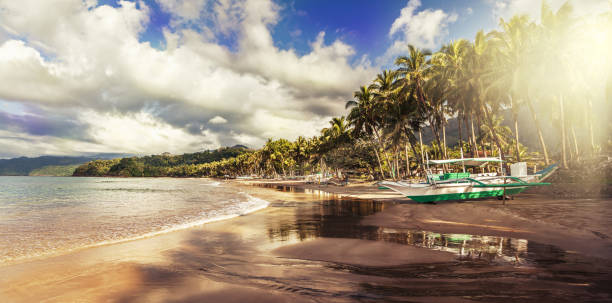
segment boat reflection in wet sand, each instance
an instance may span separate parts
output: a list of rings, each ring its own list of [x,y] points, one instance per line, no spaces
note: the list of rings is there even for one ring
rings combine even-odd
[[[489,197],[502,197],[511,196],[522,192],[528,188],[534,186],[551,185],[543,182],[557,169],[557,165],[552,165],[532,175],[527,174],[526,163],[522,162],[511,165],[511,176],[494,173],[471,174],[465,171],[465,166],[483,166],[490,162],[501,163],[502,159],[489,157],[490,158],[470,158],[439,160],[428,160],[426,164],[445,165],[459,164],[463,166],[463,172],[455,173],[433,174],[429,168],[425,183],[416,183],[383,181],[378,183],[379,189],[391,189],[417,202],[423,203],[447,200],[468,200]]]

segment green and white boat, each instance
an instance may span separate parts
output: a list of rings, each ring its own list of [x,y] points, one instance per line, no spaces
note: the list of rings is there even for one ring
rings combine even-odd
[[[465,166],[481,166],[489,162],[497,162],[501,164],[502,160],[498,158],[462,158],[464,159],[430,160],[426,164],[461,164],[464,168],[461,173],[428,174],[425,183],[409,183],[400,181],[396,182],[384,181],[379,183],[379,188],[393,190],[417,202],[422,203],[450,200],[468,200],[489,197],[499,197],[510,196],[521,193],[528,188],[534,186],[550,185],[550,183],[541,182],[547,178],[557,169],[557,165],[552,165],[547,168],[532,175],[526,175],[526,163],[517,163],[511,167],[511,176],[498,175],[494,173],[471,174],[465,171]]]

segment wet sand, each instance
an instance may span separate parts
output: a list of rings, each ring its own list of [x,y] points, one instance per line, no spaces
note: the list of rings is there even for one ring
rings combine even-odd
[[[612,302],[612,212],[609,199],[573,200],[555,200],[528,194],[516,198],[504,206],[497,199],[463,203],[452,202],[435,205],[399,204],[404,200],[394,194],[377,190],[368,184],[343,187],[296,184],[274,184],[263,187],[261,182],[232,182],[253,195],[272,202],[267,209],[237,218],[130,242],[82,250],[67,255],[0,267],[0,297],[2,302],[97,302],[377,302],[381,301],[414,302]]]

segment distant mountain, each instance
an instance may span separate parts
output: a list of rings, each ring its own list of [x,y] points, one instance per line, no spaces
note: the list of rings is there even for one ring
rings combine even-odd
[[[27,157],[22,157],[10,159],[0,159],[0,175],[9,176],[26,176],[31,174],[36,175],[58,175],[55,173],[62,173],[59,175],[64,175],[68,165],[78,165],[97,159],[110,159],[125,156],[125,154],[92,154],[92,155],[72,157],[74,156],[43,156],[31,158]]]

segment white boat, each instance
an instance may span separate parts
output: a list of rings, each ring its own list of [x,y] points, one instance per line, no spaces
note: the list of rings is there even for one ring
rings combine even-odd
[[[497,173],[471,174],[465,171],[465,166],[480,166],[490,162],[503,162],[498,158],[462,158],[464,159],[429,160],[426,165],[433,164],[461,164],[464,168],[464,172],[458,173],[433,174],[429,171],[425,183],[409,183],[400,181],[396,182],[386,181],[379,182],[379,189],[390,189],[420,203],[448,200],[468,200],[487,197],[499,197],[515,195],[522,192],[532,186],[538,186],[551,184],[542,182],[556,170],[557,166],[553,165],[532,175],[526,175],[526,164],[512,165],[515,171],[509,176],[495,174]]]

